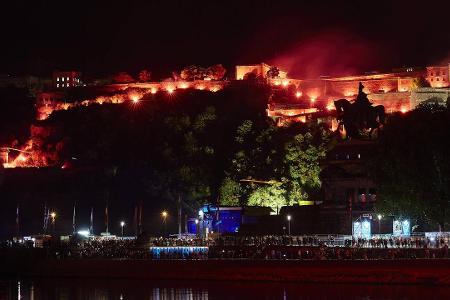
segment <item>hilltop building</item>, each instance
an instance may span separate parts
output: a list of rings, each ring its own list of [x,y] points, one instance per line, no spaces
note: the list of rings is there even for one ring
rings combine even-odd
[[[258,77],[264,78],[268,78],[267,73],[270,69],[272,66],[269,65],[263,62],[263,63],[256,64],[252,65],[240,65],[236,66],[236,75],[235,79],[238,80],[243,80],[249,74],[253,74]],[[279,69],[279,73],[278,78],[283,79],[287,77],[287,72],[280,70]]]
[[[444,87],[449,87],[450,85],[450,62],[447,66],[443,65],[444,66],[430,66],[426,68],[427,73],[426,76],[427,81],[430,83],[431,87],[441,88]]]
[[[62,88],[68,88],[73,87],[82,86],[83,84],[81,80],[81,72],[75,71],[54,71],[53,74],[53,88],[59,89]]]

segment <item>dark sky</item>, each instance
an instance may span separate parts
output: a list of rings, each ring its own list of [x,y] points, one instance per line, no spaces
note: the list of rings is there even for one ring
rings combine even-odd
[[[229,68],[234,65],[264,61],[278,64],[297,76],[333,75],[375,70],[385,70],[395,67],[415,65],[421,66],[440,63],[450,59],[450,1],[427,1],[321,1],[317,0],[301,1],[223,1],[175,1],[63,1],[16,0],[2,2],[1,22],[2,40],[0,63],[0,73],[49,75],[53,69],[75,69],[94,76],[99,76],[120,71],[136,72],[147,67],[159,78],[168,77],[172,71],[191,64],[206,65],[221,63]]]

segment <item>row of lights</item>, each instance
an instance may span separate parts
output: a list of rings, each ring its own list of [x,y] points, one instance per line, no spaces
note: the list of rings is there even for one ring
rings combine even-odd
[[[172,94],[175,92],[176,88],[172,86],[169,86],[165,88],[165,89],[168,94]],[[130,97],[131,101],[132,101],[135,103],[139,102],[140,99],[139,96],[135,95],[131,96]],[[214,92],[216,92],[220,90],[220,88],[218,87],[211,87],[209,90],[209,91]],[[157,88],[151,88],[150,91],[150,93],[155,94],[159,91],[158,90]],[[182,84],[179,88],[183,89],[187,89],[189,86],[187,83],[186,84]],[[198,86],[195,88],[202,91],[206,88],[203,86]]]
[[[50,215],[52,222],[53,226],[55,223],[55,222],[57,215],[55,211],[51,211]],[[168,212],[165,210],[164,209],[161,213],[163,220],[165,223],[168,216]],[[81,230],[77,232],[77,233],[84,236],[88,236],[90,234],[89,231],[85,230]],[[125,221],[121,220],[120,222],[122,237],[124,234],[124,228],[126,224]]]
[[[172,94],[175,92],[176,88],[177,87],[169,86],[165,88],[165,89],[168,94]],[[130,96],[131,101],[135,103],[139,102],[140,98],[141,97],[137,95],[134,95]],[[216,92],[220,90],[220,87],[214,86],[216,87],[213,87],[209,88],[209,91],[214,92]],[[179,85],[179,88],[184,89],[190,88],[188,87],[190,86],[186,83]],[[152,93],[150,94],[156,94],[158,90],[157,88],[151,88],[150,92]],[[204,90],[205,88],[205,86],[197,86],[196,89],[200,90]]]

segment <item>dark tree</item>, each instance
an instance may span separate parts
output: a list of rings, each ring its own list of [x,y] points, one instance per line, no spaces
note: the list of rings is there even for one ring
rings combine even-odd
[[[222,80],[225,75],[226,71],[226,69],[220,64],[219,64],[208,67],[206,74],[207,72],[207,77],[211,79],[212,80],[217,80],[215,81]]]
[[[450,152],[446,141],[450,140],[450,110],[441,105],[431,104],[425,104],[407,114],[397,114],[391,117],[383,130],[371,161],[373,175],[379,187],[376,206],[378,210],[390,215],[426,221],[431,224],[437,224],[443,231],[450,221],[450,163]]]
[[[121,72],[119,73],[114,75],[113,77],[113,81],[116,83],[128,83],[133,82],[135,81],[133,77],[127,73],[125,72]]]
[[[280,71],[278,67],[272,66],[267,72],[267,77],[272,79],[274,78],[278,78],[279,76]]]
[[[151,79],[151,72],[147,70],[144,70],[140,71],[138,76],[139,82],[149,82]]]
[[[192,65],[183,69],[180,73],[180,77],[184,80],[192,81],[195,80],[201,80],[205,78],[207,73],[205,68],[200,67],[198,66]]]

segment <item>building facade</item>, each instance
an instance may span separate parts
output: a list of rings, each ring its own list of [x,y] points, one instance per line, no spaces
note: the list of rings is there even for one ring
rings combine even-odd
[[[81,79],[81,73],[77,71],[54,71],[53,74],[53,88],[59,89],[63,88],[67,88],[81,86],[83,85]]]
[[[430,66],[426,68],[426,78],[429,83],[430,83],[431,87],[441,88],[444,87],[450,87],[450,62],[448,65],[434,66]]]

